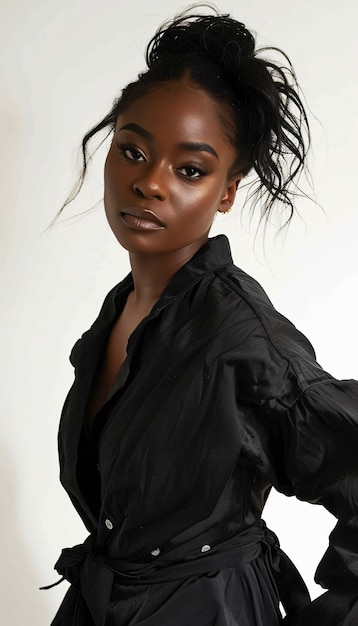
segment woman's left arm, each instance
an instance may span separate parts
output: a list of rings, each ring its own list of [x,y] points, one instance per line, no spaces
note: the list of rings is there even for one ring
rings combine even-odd
[[[300,499],[323,505],[339,520],[330,536],[329,546],[317,569],[315,580],[328,590],[294,618],[287,619],[285,623],[291,626],[308,626],[322,624],[329,626],[358,626],[358,383],[354,381],[337,381],[331,378],[307,388],[288,412],[286,424],[281,422],[286,446],[285,469],[291,483],[293,493]]]

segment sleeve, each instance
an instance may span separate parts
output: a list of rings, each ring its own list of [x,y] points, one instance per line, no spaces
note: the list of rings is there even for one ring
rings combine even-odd
[[[358,626],[358,382],[353,380],[338,381],[323,370],[317,362],[313,347],[304,335],[297,330],[291,322],[276,311],[261,288],[249,278],[240,275],[238,293],[247,306],[245,318],[237,316],[237,321],[232,324],[234,336],[243,340],[234,342],[237,349],[231,360],[235,363],[235,381],[238,406],[243,409],[240,426],[245,460],[261,471],[267,481],[282,493],[323,506],[337,518],[337,524],[330,536],[328,548],[317,568],[315,581],[328,591],[295,615],[284,620],[288,626]]]
[[[338,519],[337,524],[330,537],[329,546],[316,571],[315,581],[328,590],[296,615],[287,617],[283,622],[289,626],[358,626],[358,381],[338,381],[328,376],[306,387],[290,407],[282,406],[282,399],[272,398],[255,407],[246,425],[252,442],[256,441],[250,453],[256,456],[257,465],[277,490],[288,495],[294,495],[299,499],[322,505]]]
[[[315,582],[329,590],[313,602],[294,618],[288,619],[286,624],[308,626],[322,624],[329,626],[358,626],[358,383],[354,381],[339,381],[329,379],[324,382],[313,385],[302,394],[289,411],[282,432],[286,450],[285,461],[286,471],[292,486],[292,492],[300,499],[323,505],[339,520],[330,536],[329,546],[316,571]],[[275,486],[280,490],[280,483]]]

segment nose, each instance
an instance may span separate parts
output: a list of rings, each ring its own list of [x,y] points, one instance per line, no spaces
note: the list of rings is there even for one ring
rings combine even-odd
[[[133,188],[136,194],[143,198],[150,199],[155,198],[162,201],[166,199],[167,195],[167,187],[164,173],[163,166],[157,165],[156,166],[148,167],[144,172],[142,171],[139,177],[133,182]]]

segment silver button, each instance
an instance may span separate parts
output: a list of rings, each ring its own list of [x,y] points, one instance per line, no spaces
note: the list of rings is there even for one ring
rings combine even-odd
[[[113,523],[108,519],[105,520],[105,524],[107,528],[107,529],[112,530],[113,528]]]
[[[155,557],[159,556],[161,551],[159,550],[161,549],[157,548],[151,551],[151,555]]]
[[[211,546],[207,544],[203,546],[202,545],[201,552],[201,553],[205,553],[211,550]]]

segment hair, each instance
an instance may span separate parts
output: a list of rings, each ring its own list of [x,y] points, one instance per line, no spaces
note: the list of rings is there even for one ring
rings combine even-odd
[[[89,141],[103,129],[108,131],[101,143],[114,131],[118,116],[135,101],[165,82],[177,80],[187,74],[194,84],[203,89],[229,112],[222,120],[224,131],[228,139],[237,149],[236,171],[246,175],[252,170],[256,171],[257,181],[249,198],[260,202],[261,219],[268,220],[274,204],[280,203],[289,212],[284,224],[289,223],[294,213],[294,200],[298,190],[296,181],[306,165],[307,152],[310,142],[310,131],[306,112],[299,94],[299,89],[292,65],[286,54],[277,48],[269,47],[256,49],[254,36],[244,25],[227,14],[220,14],[213,5],[196,4],[162,25],[148,43],[145,54],[147,69],[124,88],[107,115],[84,136],[82,142],[82,169],[78,181],[57,215],[78,195],[85,180],[88,164],[93,154],[89,154]],[[279,65],[265,58],[268,52],[278,54],[284,63]],[[198,14],[191,11],[204,7],[211,10],[211,14]]]

